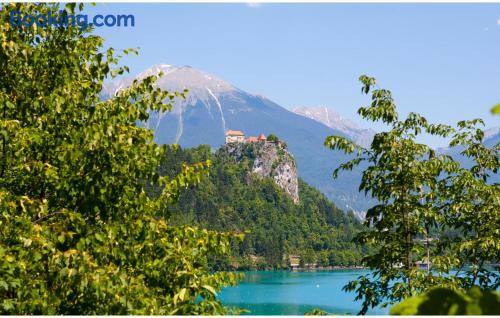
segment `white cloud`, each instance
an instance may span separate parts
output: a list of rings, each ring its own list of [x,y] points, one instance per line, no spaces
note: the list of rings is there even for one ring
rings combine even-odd
[[[498,18],[497,21],[497,25],[499,25],[500,27],[500,18]]]
[[[251,3],[247,3],[247,6],[251,8],[258,8],[262,6],[262,3],[256,2],[249,2]]]

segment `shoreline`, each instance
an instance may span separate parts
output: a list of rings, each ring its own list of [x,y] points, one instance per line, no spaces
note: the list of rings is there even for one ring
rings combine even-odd
[[[295,267],[291,268],[273,269],[234,269],[234,271],[239,272],[251,272],[255,271],[270,272],[277,272],[281,271],[288,272],[309,272],[332,271],[355,270],[369,270],[369,267],[359,266],[328,266],[326,267]]]
[[[360,266],[328,266],[324,267],[316,267],[308,268],[310,267],[294,268],[288,269],[288,271],[295,272],[307,272],[324,271],[328,271],[349,270],[360,270],[369,269],[368,267]]]

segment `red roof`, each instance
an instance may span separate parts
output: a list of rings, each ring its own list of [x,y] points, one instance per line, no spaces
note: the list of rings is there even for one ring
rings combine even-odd
[[[251,136],[247,138],[246,141],[247,142],[256,142],[258,141],[257,137],[253,136]]]
[[[266,140],[266,139],[265,135],[261,133],[258,138],[259,141]]]

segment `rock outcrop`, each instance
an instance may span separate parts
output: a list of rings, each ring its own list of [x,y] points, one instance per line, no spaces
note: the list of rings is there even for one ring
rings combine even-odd
[[[295,204],[299,203],[297,166],[294,159],[290,152],[288,152],[286,144],[280,141],[276,142],[267,142],[241,143],[232,143],[226,144],[220,149],[234,157],[237,161],[241,161],[245,157],[253,161],[251,172],[261,177],[270,177],[274,179],[275,183],[287,193],[293,200]]]

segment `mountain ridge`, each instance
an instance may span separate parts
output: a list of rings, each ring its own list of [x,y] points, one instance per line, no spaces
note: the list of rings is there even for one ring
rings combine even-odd
[[[340,208],[357,212],[364,211],[371,205],[370,199],[358,191],[362,167],[341,175],[335,181],[331,174],[336,167],[351,158],[341,152],[328,149],[324,146],[324,141],[327,136],[338,135],[350,138],[345,132],[327,126],[317,121],[295,113],[260,95],[252,94],[234,86],[215,76],[188,66],[178,67],[167,64],[159,64],[149,68],[135,77],[123,78],[105,85],[102,94],[104,98],[114,95],[117,91],[131,84],[134,79],[163,72],[164,76],[157,80],[157,85],[165,90],[172,91],[189,90],[185,100],[176,100],[171,112],[150,112],[148,120],[140,125],[154,130],[155,141],[160,144],[179,144],[184,147],[194,147],[205,143],[216,149],[224,145],[224,134],[226,130],[241,130],[248,135],[274,134],[287,143],[289,151],[294,155],[300,177],[321,191]]]
[[[333,129],[336,129],[341,131],[348,135],[354,142],[363,147],[368,148],[371,144],[373,138],[376,133],[373,129],[365,129],[355,123],[349,119],[339,114],[334,108],[326,106],[309,107],[305,106],[297,106],[290,109],[292,112],[317,121]]]
[[[364,167],[356,167],[353,171],[341,173],[335,181],[331,174],[336,167],[352,158],[340,152],[327,149],[324,145],[325,137],[332,135],[338,135],[346,137],[361,145],[368,146],[374,132],[368,129],[369,139],[359,140],[359,126],[352,125],[348,120],[341,123],[346,127],[329,127],[313,116],[305,116],[289,110],[268,99],[264,96],[248,93],[211,74],[186,66],[179,67],[166,64],[156,64],[134,77],[123,78],[105,85],[101,95],[104,98],[111,96],[120,89],[131,84],[134,79],[163,72],[164,76],[158,79],[157,83],[163,90],[176,91],[189,90],[186,100],[176,100],[170,112],[151,112],[148,120],[140,125],[154,130],[156,143],[165,144],[179,144],[184,147],[194,147],[205,143],[216,149],[224,145],[224,134],[226,130],[242,130],[248,135],[270,134],[274,133],[288,144],[288,149],[295,156],[299,176],[307,182],[321,191],[339,207],[345,210],[352,210],[359,217],[376,202],[358,191],[362,171]],[[500,134],[494,134],[487,139],[486,144],[494,143]]]

